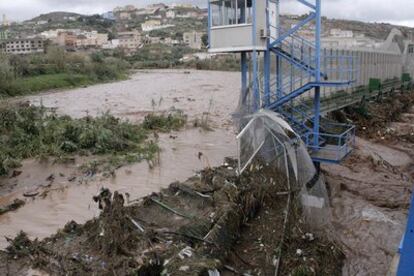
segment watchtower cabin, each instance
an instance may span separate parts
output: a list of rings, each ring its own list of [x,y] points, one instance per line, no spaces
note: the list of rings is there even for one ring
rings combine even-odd
[[[238,52],[258,50],[259,51],[264,51],[267,49],[266,18],[266,1],[240,0],[210,0],[209,5],[209,20],[210,26],[209,31],[210,35],[209,48],[209,52]]]

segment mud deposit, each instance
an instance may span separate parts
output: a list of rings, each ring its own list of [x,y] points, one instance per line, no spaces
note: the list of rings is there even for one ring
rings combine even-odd
[[[236,107],[239,83],[239,75],[234,73],[190,71],[153,71],[136,73],[127,81],[29,97],[20,100],[55,109],[58,114],[80,117],[87,115],[98,115],[107,111],[116,116],[134,122],[141,122],[146,115],[154,111],[160,112],[174,108],[179,108],[190,117],[187,129],[167,134],[160,134],[158,141],[161,151],[158,164],[139,163],[117,169],[112,176],[83,174],[79,173],[79,166],[85,162],[94,160],[94,158],[77,158],[71,163],[64,165],[52,161],[30,160],[24,161],[21,167],[12,176],[0,179],[0,207],[8,206],[16,199],[24,200],[26,204],[18,209],[0,216],[0,249],[8,245],[4,236],[13,237],[22,229],[32,238],[45,238],[64,226],[69,220],[75,220],[79,223],[83,223],[97,215],[97,209],[90,200],[103,186],[130,195],[130,201],[160,190],[175,181],[183,181],[203,168],[220,165],[226,156],[235,156],[235,141],[230,114]],[[205,131],[201,128],[193,128],[192,121],[208,114],[208,124],[214,131]]]
[[[310,275],[339,275],[343,257],[334,244],[322,239],[306,233],[296,209],[289,210],[289,225],[287,229],[287,238],[282,245],[281,240],[285,215],[283,211],[287,198],[287,181],[271,167],[263,166],[259,164],[253,165],[242,177],[238,177],[234,168],[236,164],[229,160],[227,165],[213,169],[208,169],[182,183],[177,182],[161,192],[146,197],[131,205],[127,204],[124,196],[116,191],[113,195],[107,189],[94,199],[102,208],[101,216],[82,225],[71,222],[55,235],[42,241],[31,241],[23,232],[11,242],[6,251],[0,253],[0,274],[9,273],[15,275],[31,269],[36,269],[54,275],[161,275],[207,275],[213,273],[224,272],[229,275],[239,275],[245,273],[256,275],[273,275],[277,263],[278,247],[287,250],[279,266],[284,275],[291,273]],[[252,229],[263,230],[262,235],[253,235]]]
[[[367,109],[371,115],[367,118],[356,114],[351,116],[358,123],[359,134],[366,138],[357,139],[357,148],[343,164],[337,165],[324,166],[324,172],[331,191],[331,200],[333,216],[333,224],[337,240],[341,243],[347,258],[345,263],[343,275],[386,275],[390,268],[391,263],[396,253],[405,229],[408,208],[413,185],[414,167],[414,144],[408,139],[413,135],[408,130],[413,128],[413,122],[407,123],[407,118],[411,118],[414,113],[414,109],[409,107],[414,101],[413,92],[392,99],[370,104]],[[396,127],[401,122],[406,122],[402,130]]]

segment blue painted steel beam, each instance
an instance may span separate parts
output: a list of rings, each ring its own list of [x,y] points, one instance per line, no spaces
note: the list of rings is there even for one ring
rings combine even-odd
[[[270,47],[274,47],[279,44],[284,40],[300,29],[304,26],[310,22],[315,19],[317,13],[311,12],[309,16],[302,21],[300,22],[294,27],[285,33],[279,36],[274,42],[270,43]]]
[[[402,248],[400,255],[400,261],[397,276],[410,276],[414,275],[414,196],[412,196],[411,206],[410,208],[407,226],[405,235],[403,239]]]
[[[271,51],[275,53],[277,55],[283,58],[288,61],[299,69],[306,71],[310,74],[314,76],[315,76],[316,73],[314,68],[312,68],[309,64],[301,63],[290,57],[281,51],[276,48],[272,48]]]
[[[309,82],[302,87],[283,97],[275,102],[270,104],[269,107],[270,109],[274,109],[279,107],[297,97],[308,91],[313,88],[317,85],[315,82]]]
[[[316,6],[312,4],[305,0],[296,0],[299,2],[314,10],[316,10]]]

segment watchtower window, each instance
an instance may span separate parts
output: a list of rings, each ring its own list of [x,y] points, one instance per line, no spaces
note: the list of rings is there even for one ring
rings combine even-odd
[[[250,24],[252,21],[252,0],[218,0],[210,3],[211,7],[212,17],[212,26],[222,26],[244,24]]]

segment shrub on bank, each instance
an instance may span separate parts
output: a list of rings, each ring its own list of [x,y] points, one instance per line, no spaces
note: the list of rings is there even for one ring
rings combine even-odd
[[[111,57],[105,57],[98,53],[92,54],[91,56],[74,53],[65,53],[62,49],[56,48],[50,48],[47,53],[43,55],[15,56],[0,56],[0,96],[7,97],[20,95],[52,89],[82,86],[107,81],[125,79],[127,70],[130,66],[127,62],[117,58]]]
[[[148,140],[148,135],[154,131],[167,131],[183,127],[185,123],[185,116],[179,117],[175,115],[156,115],[157,122],[162,122],[161,127],[146,123],[137,125],[126,122],[107,114],[95,118],[89,117],[74,119],[68,116],[60,116],[43,107],[21,106],[1,107],[0,112],[1,119],[0,124],[0,175],[5,175],[12,169],[17,167],[22,159],[41,157],[55,157],[59,159],[64,159],[69,156],[78,155],[100,155],[109,156],[109,160],[117,166],[130,162],[136,162],[144,159],[149,160],[153,159],[158,150],[158,146],[153,142]]]

